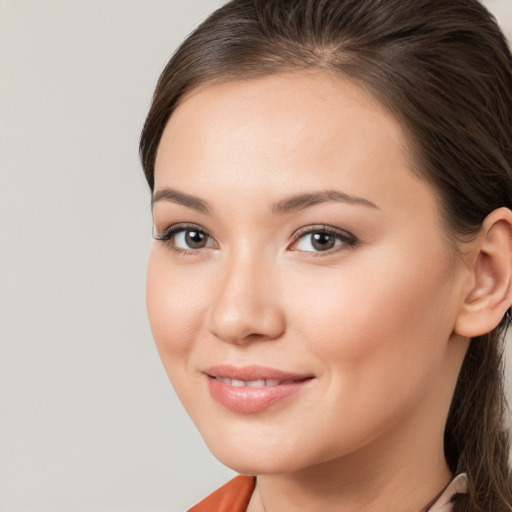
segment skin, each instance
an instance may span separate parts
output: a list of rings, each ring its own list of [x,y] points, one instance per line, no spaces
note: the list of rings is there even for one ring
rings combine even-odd
[[[451,479],[443,454],[443,432],[451,398],[468,341],[455,330],[470,290],[474,287],[475,252],[469,247],[466,260],[455,252],[442,227],[436,192],[410,170],[404,134],[393,117],[353,84],[321,72],[285,74],[250,81],[208,85],[193,92],[170,117],[159,146],[155,169],[155,194],[170,188],[209,203],[208,214],[170,197],[157,199],[152,208],[157,238],[175,223],[195,224],[211,236],[203,248],[190,249],[181,233],[166,241],[153,240],[147,277],[147,306],[153,334],[164,365],[175,390],[216,458],[242,474],[259,475],[249,511],[378,511],[413,512],[425,506]],[[202,370],[215,364],[260,365],[315,376],[304,389],[261,412],[249,414],[233,412],[214,401],[207,388]],[[283,213],[272,212],[275,204],[294,195],[330,190],[365,200],[353,202],[331,200]],[[309,235],[295,237],[301,228],[330,226],[350,235],[354,243],[339,238],[331,251],[316,250]]]

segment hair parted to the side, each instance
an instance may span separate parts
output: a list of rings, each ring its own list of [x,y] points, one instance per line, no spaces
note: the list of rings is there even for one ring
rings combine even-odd
[[[186,39],[167,65],[159,80],[141,137],[140,148],[142,163],[150,188],[154,188],[154,163],[160,139],[169,117],[182,100],[197,87],[211,82],[242,80],[297,70],[324,70],[355,82],[384,105],[401,123],[408,140],[412,169],[436,188],[446,229],[453,240],[463,239],[476,233],[485,217],[493,210],[503,206],[512,208],[512,57],[504,37],[490,13],[477,0],[233,0],[220,8]],[[472,339],[458,381],[445,432],[445,453],[452,471],[465,470],[469,478],[469,494],[457,496],[454,512],[512,512],[512,483],[509,459],[509,440],[503,384],[502,350],[505,325],[504,319],[491,333]]]

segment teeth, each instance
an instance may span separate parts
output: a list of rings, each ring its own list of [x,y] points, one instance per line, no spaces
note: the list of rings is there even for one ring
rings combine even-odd
[[[255,380],[245,381],[223,377],[216,377],[217,380],[224,384],[229,385],[235,387],[250,387],[254,388],[273,387],[277,386],[282,383],[284,384],[293,383],[294,380],[281,381],[277,379],[261,379]]]
[[[265,387],[266,383],[265,384],[265,380],[256,380],[252,381],[247,381],[245,386],[257,388]]]

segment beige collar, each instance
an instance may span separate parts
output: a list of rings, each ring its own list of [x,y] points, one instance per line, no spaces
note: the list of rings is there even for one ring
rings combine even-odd
[[[452,512],[453,508],[452,498],[456,494],[463,494],[467,492],[467,476],[465,473],[461,473],[454,478],[436,501],[428,511],[429,512]]]

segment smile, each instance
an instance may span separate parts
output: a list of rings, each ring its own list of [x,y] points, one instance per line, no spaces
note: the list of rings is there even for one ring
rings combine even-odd
[[[243,413],[254,413],[264,411],[282,400],[292,396],[306,388],[314,377],[310,375],[293,374],[273,369],[255,366],[239,368],[224,365],[210,368],[205,372],[209,392],[213,399],[226,408],[234,412]]]
[[[290,384],[298,381],[290,379],[282,381],[275,379],[263,379],[243,381],[243,380],[232,379],[224,377],[214,377],[218,380],[224,384],[235,387],[250,387],[255,388],[272,387],[277,386],[283,384]]]

